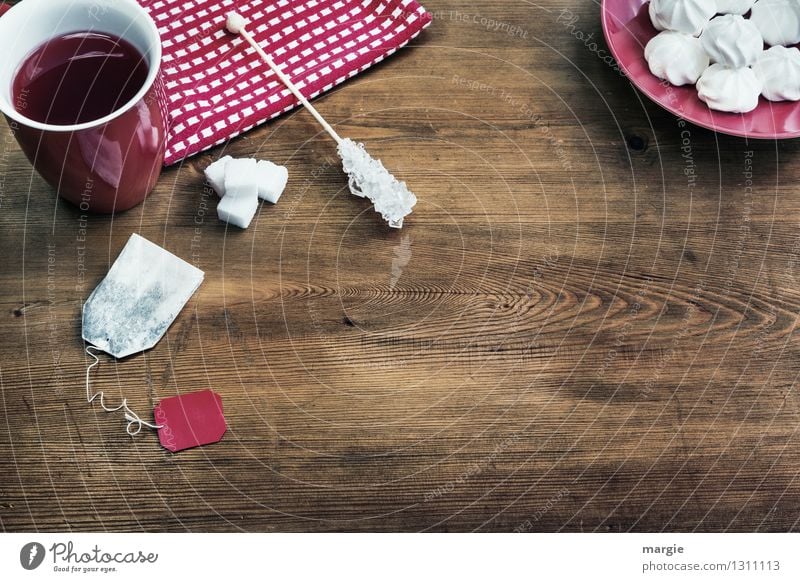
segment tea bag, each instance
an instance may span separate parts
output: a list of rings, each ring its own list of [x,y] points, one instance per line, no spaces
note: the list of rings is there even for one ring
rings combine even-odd
[[[152,348],[161,338],[203,280],[204,273],[166,250],[136,234],[132,234],[128,242],[112,266],[104,280],[94,290],[83,307],[82,328],[82,339],[118,359]]]
[[[92,395],[89,388],[89,372],[99,361],[93,350],[100,350],[119,359],[152,348],[161,338],[204,279],[203,272],[155,244],[133,233],[101,284],[97,286],[83,306],[82,325],[82,338],[90,344],[86,350],[96,361],[87,368],[86,377],[87,400],[91,403],[99,397],[101,406],[107,411],[123,410],[128,421],[127,432],[132,435],[138,433],[143,425],[157,429],[161,427],[142,421],[127,405],[126,399],[118,407],[107,407],[102,390]]]

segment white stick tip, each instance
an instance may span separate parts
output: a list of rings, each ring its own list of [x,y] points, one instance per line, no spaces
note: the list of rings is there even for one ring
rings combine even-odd
[[[240,34],[244,29],[248,23],[247,19],[241,15],[235,12],[230,12],[232,13],[228,13],[226,23],[226,28],[230,33],[235,34]]]

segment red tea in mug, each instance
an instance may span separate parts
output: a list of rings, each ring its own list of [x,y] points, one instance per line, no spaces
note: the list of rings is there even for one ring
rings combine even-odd
[[[13,80],[14,107],[19,113],[32,120],[53,125],[70,125],[94,121],[108,115],[131,100],[143,86],[148,76],[148,63],[142,54],[127,41],[110,34],[91,32],[76,32],[51,39],[32,51],[21,64]]]

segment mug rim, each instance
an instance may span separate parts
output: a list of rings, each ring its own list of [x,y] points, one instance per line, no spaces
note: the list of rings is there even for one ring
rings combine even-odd
[[[162,56],[162,48],[160,35],[154,21],[147,11],[135,0],[115,0],[115,4],[125,4],[135,11],[139,12],[144,18],[145,26],[151,34],[153,42],[152,54],[153,58],[148,67],[148,74],[140,90],[127,102],[121,107],[106,116],[91,121],[69,125],[59,125],[40,122],[33,120],[18,112],[11,102],[7,108],[5,99],[0,99],[0,110],[6,116],[16,122],[30,128],[48,132],[71,132],[100,127],[118,118],[131,109],[142,100],[153,85],[160,72]],[[0,21],[11,18],[21,11],[25,11],[24,7],[28,6],[28,11],[37,10],[36,2],[32,0],[16,4],[0,15]],[[52,0],[47,0],[50,5],[42,9],[52,8]]]

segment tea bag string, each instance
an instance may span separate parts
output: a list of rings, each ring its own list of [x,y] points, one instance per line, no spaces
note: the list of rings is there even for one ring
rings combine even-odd
[[[91,350],[99,348],[89,345],[84,351],[96,360],[87,367],[85,379],[86,394],[87,400],[90,404],[99,397],[99,402],[102,408],[107,412],[115,412],[123,409],[125,414],[125,418],[128,422],[126,432],[131,436],[137,435],[141,430],[143,426],[153,429],[160,429],[164,425],[157,425],[149,423],[143,420],[127,406],[127,399],[123,398],[122,402],[119,406],[113,407],[107,406],[104,401],[104,392],[101,390],[91,395],[90,384],[90,373],[93,367],[99,364],[99,357]]]

